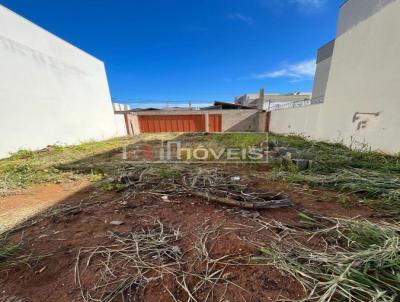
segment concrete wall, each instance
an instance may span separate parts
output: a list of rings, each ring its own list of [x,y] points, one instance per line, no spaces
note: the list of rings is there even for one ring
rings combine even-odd
[[[211,114],[222,114],[222,132],[256,132],[260,131],[259,126],[259,120],[260,112],[257,110],[222,110],[219,112],[211,112]]]
[[[317,66],[316,70],[314,83],[313,88],[313,98],[317,98],[325,96],[330,71],[331,67],[332,58],[329,58],[325,60],[318,63]]]
[[[399,58],[400,50],[400,0],[390,1],[383,1],[374,0],[375,5],[386,4],[368,18],[349,28],[336,39],[325,97],[324,103],[320,105],[318,110],[313,106],[297,109],[272,112],[272,120],[271,131],[282,133],[300,133],[313,138],[337,142],[343,142],[348,145],[363,147],[367,146],[372,149],[392,154],[400,152],[400,142],[399,138],[400,120],[399,116],[400,102],[400,92],[399,88],[400,76],[400,62]],[[357,6],[373,2],[369,0],[352,0],[347,3]],[[345,14],[341,12],[341,23],[345,15],[352,20],[352,16],[349,9]],[[358,12],[355,12],[354,20],[357,20]],[[342,8],[347,11],[346,6]]]
[[[367,19],[372,16],[378,12],[387,5],[398,0],[348,0],[341,6],[337,31],[337,35],[338,37]]]
[[[251,105],[249,104],[253,102],[258,99],[259,99],[260,95],[259,93],[253,94],[255,93],[251,93],[247,94],[243,94],[245,95],[235,97],[235,102],[236,104],[240,104],[244,106],[246,106]]]
[[[279,134],[296,134],[313,138],[317,137],[318,130],[317,125],[318,121],[317,120],[319,116],[322,109],[323,104],[316,104],[318,105],[313,105],[299,108],[295,108],[275,111],[271,112],[270,127],[270,131]]]
[[[112,103],[114,111],[116,112],[121,111],[127,111],[131,109],[130,105],[118,103]]]
[[[256,109],[236,109],[234,110],[185,110],[181,111],[177,110],[171,111],[166,110],[133,112],[134,113],[129,114],[129,122],[128,122],[133,130],[133,134],[139,134],[140,132],[138,116],[153,115],[197,115],[218,114],[222,114],[222,132],[265,132],[265,112],[262,112]]]
[[[389,3],[372,16],[342,34],[336,41],[330,74],[326,93],[324,109],[321,113],[320,120],[324,122],[319,125],[320,131],[318,136],[332,140],[343,140],[348,144],[355,142],[364,143],[375,149],[390,153],[396,153],[400,151],[400,143],[398,131],[400,124],[399,112],[400,106],[400,92],[399,88],[400,76],[400,62],[399,58],[400,50],[400,0],[396,0]],[[359,0],[355,2],[364,4],[366,0]]]
[[[116,135],[119,136],[128,136],[126,124],[125,117],[123,113],[115,113],[114,115],[114,119],[116,131]]]
[[[335,41],[332,41],[327,44],[319,49],[318,51],[317,64],[315,78],[313,88],[312,98],[319,98],[325,96],[331,65],[334,48]]]
[[[42,148],[51,144],[72,144],[87,140],[108,138],[117,134],[105,69],[102,62],[44,30],[0,5],[0,157],[4,157],[22,148],[33,149]]]

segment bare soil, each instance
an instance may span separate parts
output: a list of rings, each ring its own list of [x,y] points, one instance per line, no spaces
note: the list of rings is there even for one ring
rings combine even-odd
[[[17,194],[4,197],[0,197],[0,234],[27,219],[51,207],[52,206],[61,202],[70,196],[78,192],[91,184],[87,181],[83,180],[81,181],[67,182],[59,184],[49,183],[36,185]]]
[[[34,203],[39,200],[52,200],[49,205],[62,199],[63,204],[76,205],[89,197],[100,203],[69,215],[48,218],[37,224],[13,234],[12,241],[16,242],[25,241],[21,254],[50,255],[41,260],[25,265],[21,264],[0,273],[0,300],[15,297],[24,301],[56,301],[60,302],[83,301],[79,287],[75,280],[75,267],[78,251],[84,247],[91,247],[108,243],[107,232],[126,233],[135,228],[146,228],[152,220],[159,219],[163,224],[172,228],[180,228],[184,233],[208,226],[220,227],[220,232],[211,249],[211,256],[215,258],[230,254],[241,255],[246,262],[228,268],[226,273],[235,285],[229,284],[217,288],[213,297],[207,301],[249,302],[276,301],[282,298],[295,299],[304,298],[305,294],[299,283],[270,266],[252,262],[251,257],[260,254],[258,246],[267,245],[272,232],[262,227],[256,220],[269,221],[273,219],[286,224],[299,224],[298,212],[303,210],[331,217],[343,217],[368,216],[372,213],[368,208],[358,205],[354,196],[354,205],[344,207],[338,203],[338,194],[333,192],[309,190],[305,188],[284,183],[271,182],[255,178],[247,169],[240,172],[244,181],[258,188],[288,194],[295,204],[295,208],[257,211],[245,211],[212,203],[202,199],[190,197],[178,197],[165,200],[158,196],[140,194],[125,201],[118,192],[105,192],[97,187],[78,182],[70,192],[62,185],[51,185],[32,190],[26,198],[14,197],[3,203],[12,202],[13,198],[21,198],[28,202],[21,203],[24,207],[28,205],[30,200]],[[166,288],[173,288],[172,281],[167,279],[163,282],[151,283],[145,290],[139,301],[151,302],[156,301],[173,301]],[[185,293],[177,291],[180,301],[188,301]],[[92,283],[100,272],[94,269],[89,272],[93,275]],[[184,248],[192,243],[188,240],[183,240],[180,247]],[[122,221],[123,225],[111,225],[110,221]],[[205,296],[199,293],[199,302]],[[9,213],[8,207],[3,209],[4,213]],[[54,195],[60,198],[47,198]],[[91,282],[89,277],[85,282]],[[114,301],[124,301],[119,298]]]

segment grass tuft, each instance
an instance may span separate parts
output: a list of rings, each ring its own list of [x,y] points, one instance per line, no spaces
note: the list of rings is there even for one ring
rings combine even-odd
[[[208,140],[228,148],[246,148],[258,145],[264,141],[266,141],[266,134],[260,133],[224,133],[222,134],[212,134],[206,137]]]
[[[104,173],[100,172],[93,168],[89,168],[83,172],[78,166],[81,165],[87,165],[91,160],[98,161],[98,166],[103,166],[111,160],[107,156],[101,157],[100,155],[122,147],[130,142],[128,138],[119,138],[97,142],[88,142],[72,146],[50,146],[40,151],[21,150],[13,154],[7,159],[0,160],[0,196],[19,189],[25,188],[33,184],[39,183],[59,181],[69,179],[74,179],[82,174],[89,175],[92,181],[101,180]],[[76,167],[69,169],[64,167],[79,162]]]
[[[340,144],[332,144],[325,142],[307,141],[305,138],[296,136],[286,136],[272,135],[271,140],[287,146],[295,148],[312,153],[315,157],[311,169],[306,171],[301,172],[291,169],[284,164],[276,168],[273,172],[268,175],[269,179],[289,182],[307,185],[311,187],[330,189],[345,193],[352,193],[357,194],[362,198],[366,200],[367,204],[385,214],[400,218],[400,156],[391,156],[376,152],[372,152],[367,149],[352,149]]]

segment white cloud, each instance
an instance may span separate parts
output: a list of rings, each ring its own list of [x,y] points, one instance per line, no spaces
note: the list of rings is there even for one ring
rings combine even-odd
[[[315,74],[316,67],[316,63],[314,59],[308,60],[303,61],[293,64],[284,64],[283,67],[275,70],[262,73],[258,74],[254,74],[250,77],[254,79],[277,78],[288,78],[292,81],[299,81],[312,78]]]
[[[304,13],[313,13],[322,11],[326,6],[327,2],[327,0],[258,0],[258,2],[264,6],[265,6],[276,11],[284,11],[289,6],[295,6],[299,9],[298,10]]]
[[[228,15],[228,17],[229,19],[236,20],[246,23],[250,25],[253,24],[253,18],[249,16],[247,16],[243,14],[238,12],[235,12]]]
[[[321,8],[325,6],[326,2],[326,0],[291,0],[291,2],[296,4],[304,8]]]

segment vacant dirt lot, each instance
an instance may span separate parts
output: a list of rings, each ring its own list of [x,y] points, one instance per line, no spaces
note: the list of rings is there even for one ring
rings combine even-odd
[[[360,202],[360,195],[312,188],[301,179],[301,184],[269,180],[272,172],[287,173],[288,177],[308,176],[264,164],[236,165],[197,164],[175,165],[147,164],[121,161],[120,141],[102,143],[100,153],[85,146],[55,152],[51,148],[37,155],[24,152],[11,162],[12,170],[5,162],[6,170],[17,174],[30,187],[15,196],[16,178],[6,178],[4,183],[13,190],[13,195],[0,197],[2,228],[10,230],[0,235],[0,301],[145,301],[208,301],[229,302],[294,301],[308,298],[312,288],[318,288],[312,296],[320,301],[338,301],[344,297],[349,301],[372,301],[379,289],[386,290],[386,297],[397,297],[396,280],[399,247],[398,226],[379,219],[374,211]],[[293,202],[293,206],[273,209],[244,209],[245,203],[254,200],[260,200],[262,195],[276,201],[278,196]],[[255,145],[260,138],[246,137],[242,141],[236,137],[228,137],[228,143]],[[331,290],[323,281],[327,280],[335,286],[336,276],[326,280],[327,273],[342,275],[341,286]],[[357,259],[350,274],[340,271],[349,257]],[[44,165],[51,175],[40,175],[39,182],[57,181],[40,185],[34,184]],[[381,269],[379,265],[383,267],[384,280],[372,285]],[[187,142],[199,143],[197,137],[187,136]],[[236,202],[236,207],[223,204],[227,199]],[[311,278],[300,278],[305,271]],[[219,143],[218,139],[213,139],[212,144]],[[75,158],[69,161],[66,154]],[[22,178],[28,172],[29,178]],[[363,218],[378,224],[372,224]]]
[[[29,218],[61,202],[90,184],[90,182],[84,180],[77,182],[78,181],[59,184],[40,184],[14,195],[6,197],[0,198],[0,234]]]
[[[29,301],[82,301],[82,292],[76,281],[76,263],[79,250],[85,247],[96,247],[109,244],[110,240],[107,236],[108,232],[127,233],[136,229],[151,229],[157,219],[167,228],[179,230],[186,234],[177,244],[181,250],[189,250],[193,245],[195,234],[207,230],[214,230],[207,243],[211,259],[217,259],[228,255],[237,258],[237,264],[219,265],[223,272],[220,283],[204,285],[196,294],[197,301],[203,301],[212,288],[212,296],[207,297],[209,301],[275,301],[279,298],[299,299],[305,295],[304,290],[295,280],[264,264],[251,261],[251,257],[259,255],[259,248],[269,243],[271,231],[264,226],[274,220],[287,225],[299,225],[298,211],[308,210],[319,214],[333,216],[347,216],[368,215],[370,210],[362,208],[345,209],[331,201],[335,199],[334,193],[328,194],[318,191],[308,191],[285,184],[252,179],[246,170],[238,170],[246,183],[264,190],[287,193],[295,203],[295,207],[291,209],[276,209],[257,211],[246,211],[208,202],[207,200],[190,197],[170,197],[166,200],[159,196],[144,193],[126,198],[122,194],[115,192],[105,192],[93,186],[80,191],[62,201],[65,206],[72,207],[89,200],[97,203],[62,215],[55,215],[47,218],[30,227],[17,232],[11,236],[15,243],[23,241],[23,254],[40,256],[25,264],[20,263],[3,273],[0,280],[3,297],[16,297]],[[183,301],[188,299],[187,293],[166,277],[149,283],[141,293],[137,295],[134,301],[173,301],[168,291]],[[100,271],[99,267],[89,267],[83,276],[82,287],[89,290],[99,277]],[[31,198],[36,200],[49,195],[47,192],[32,190]],[[195,257],[189,253],[186,262],[195,262]],[[120,221],[122,225],[111,225],[111,221]],[[124,297],[120,296],[114,301],[123,301]],[[329,200],[324,200],[323,196],[329,196]],[[52,185],[51,190],[59,191]],[[188,283],[189,288],[195,285]]]

